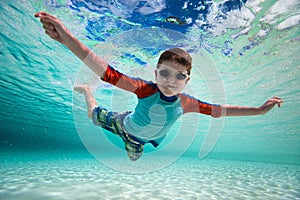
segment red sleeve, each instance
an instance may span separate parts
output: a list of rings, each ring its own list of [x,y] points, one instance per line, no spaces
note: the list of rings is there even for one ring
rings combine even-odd
[[[201,101],[195,98],[185,94],[179,94],[181,103],[183,109],[183,113],[193,112],[202,113],[200,114],[210,115],[213,117],[220,117],[221,115],[221,106],[216,104],[211,104],[204,102]]]
[[[113,67],[109,66],[108,67],[105,74],[104,75],[101,79],[102,80],[116,86],[120,88],[136,94],[139,98],[143,98],[148,96],[158,91],[156,84],[144,80],[139,78],[133,78],[126,75],[116,70]]]

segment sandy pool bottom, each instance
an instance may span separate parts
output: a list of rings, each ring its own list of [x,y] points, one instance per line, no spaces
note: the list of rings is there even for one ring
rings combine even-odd
[[[42,160],[34,159],[10,159],[6,156],[1,158],[0,167],[0,199],[3,200],[51,200],[70,199],[74,200],[95,199],[102,199],[107,200],[116,199],[157,199],[161,200],[168,199],[172,200],[177,199],[244,199],[300,199],[300,166],[294,165],[284,165],[231,161],[209,160],[200,160],[196,158],[181,158],[169,166],[154,172],[143,174],[130,174],[118,171],[108,168],[93,158],[79,159],[46,159]]]

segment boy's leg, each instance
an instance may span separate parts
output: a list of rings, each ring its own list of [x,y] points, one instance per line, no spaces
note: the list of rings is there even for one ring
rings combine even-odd
[[[79,86],[75,86],[74,89],[76,91],[83,94],[85,97],[86,102],[87,106],[88,116],[91,120],[92,116],[92,113],[94,108],[97,107],[97,103],[92,93],[91,89],[89,85],[77,85]]]
[[[144,145],[136,143],[131,142],[127,140],[124,140],[123,138],[123,140],[125,144],[125,148],[127,152],[127,154],[128,156],[131,161],[135,161],[139,159],[142,155],[144,149]]]
[[[74,90],[85,95],[86,105],[87,103],[88,114],[89,118],[93,119],[94,124],[100,126],[105,129],[119,136],[123,139],[128,156],[131,161],[135,161],[139,159],[143,153],[144,145],[138,143],[131,140],[125,133],[121,124],[125,116],[129,114],[129,112],[119,113],[110,112],[103,108],[97,106],[97,103],[92,93],[90,86],[86,85],[80,85],[74,87]]]

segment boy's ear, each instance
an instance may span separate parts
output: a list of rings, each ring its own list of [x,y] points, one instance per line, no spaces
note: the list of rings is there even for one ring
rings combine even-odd
[[[190,77],[188,77],[185,83],[186,85],[190,79]]]

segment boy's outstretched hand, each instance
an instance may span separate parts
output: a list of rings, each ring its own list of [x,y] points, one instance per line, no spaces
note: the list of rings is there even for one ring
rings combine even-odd
[[[264,113],[268,113],[266,112],[270,111],[277,103],[278,107],[281,107],[281,105],[283,102],[284,101],[280,98],[276,96],[272,98],[265,102],[260,108],[263,112]]]
[[[68,29],[60,22],[60,20],[53,16],[45,12],[39,12],[34,15],[36,18],[40,18],[40,20],[42,24],[46,34],[53,39],[63,44],[67,44],[66,43],[71,36],[72,36]]]
[[[40,20],[43,25],[46,34],[53,39],[63,44],[70,50],[82,61],[95,73],[99,76],[102,77],[103,73],[106,71],[108,64],[103,59],[99,57],[87,47],[83,44],[74,36],[70,33],[70,32],[63,24],[59,19],[45,12],[39,12],[34,15],[36,18],[40,18]]]

